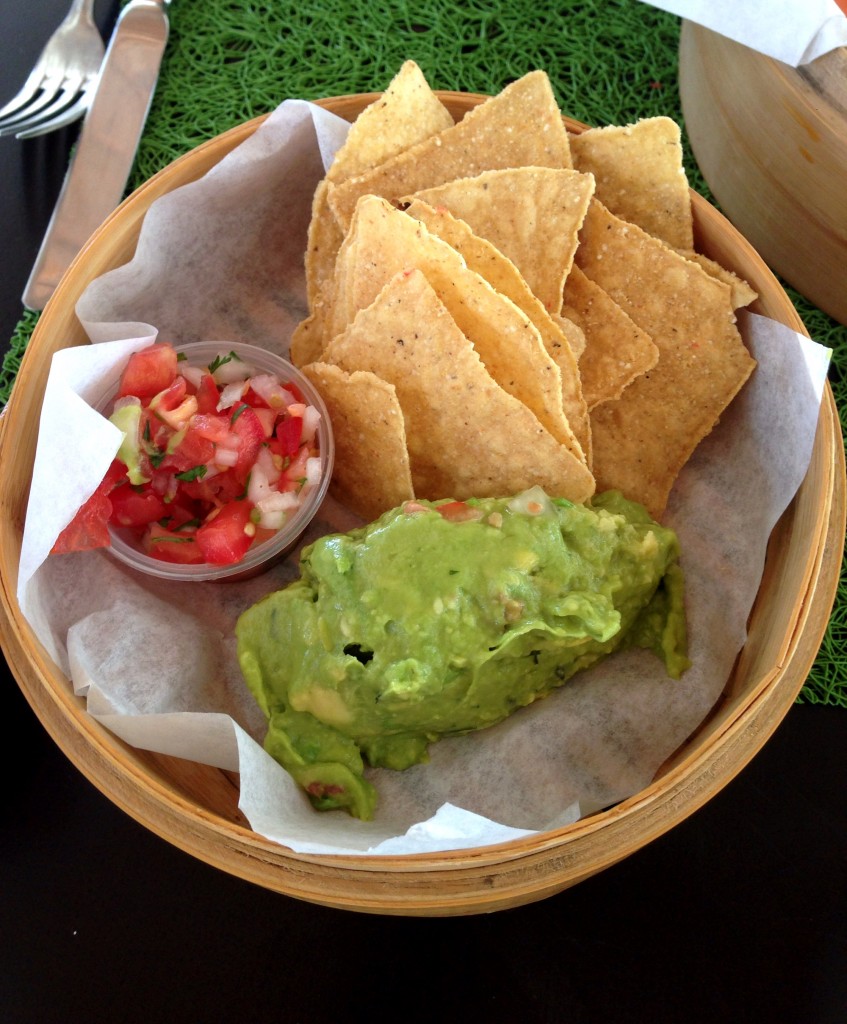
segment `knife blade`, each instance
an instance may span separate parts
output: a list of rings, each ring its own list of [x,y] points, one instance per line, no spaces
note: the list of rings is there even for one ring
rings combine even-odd
[[[106,50],[97,86],[87,113],[54,210],[22,297],[25,307],[34,310],[43,309],[66,270],[84,244],[122,199],[153,96],[169,31],[165,5],[170,0],[132,0],[120,13]]]

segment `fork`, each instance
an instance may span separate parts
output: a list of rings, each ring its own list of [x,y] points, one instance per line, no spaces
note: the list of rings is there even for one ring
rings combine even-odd
[[[31,138],[68,125],[84,114],[97,80],[105,49],[103,41],[92,17],[94,0],[72,0],[69,12],[49,40],[19,93],[0,109],[0,136],[15,134],[19,138]]]

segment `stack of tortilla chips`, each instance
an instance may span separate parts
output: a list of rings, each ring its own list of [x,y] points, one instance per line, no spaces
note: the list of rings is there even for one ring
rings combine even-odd
[[[367,520],[409,499],[503,496],[538,484],[551,495],[583,503],[597,490],[618,489],[660,518],[677,473],[747,379],[755,365],[737,331],[734,310],[756,298],[746,283],[694,252],[692,213],[677,124],[666,117],[568,135],[545,72],[533,71],[454,121],[415,64],[407,61],[381,98],[361,113],[315,194],[306,261],[310,316],[296,328],[290,357],[321,391],[330,412],[336,440],[335,496]]]

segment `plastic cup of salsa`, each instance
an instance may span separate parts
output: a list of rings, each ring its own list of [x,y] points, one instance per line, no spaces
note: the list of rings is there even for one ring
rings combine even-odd
[[[321,461],[320,481],[306,493],[299,506],[270,538],[253,544],[239,562],[221,565],[206,562],[189,564],[165,561],[147,554],[131,530],[109,524],[111,542],[108,551],[115,559],[140,572],[172,581],[235,581],[252,577],[269,568],[290,553],[322,504],[328,489],[334,462],[335,448],[332,429],[325,403],[310,381],[292,363],[269,351],[252,345],[223,341],[204,341],[173,346],[179,355],[185,355],[188,365],[207,368],[217,358],[233,354],[258,372],[274,374],[284,387],[287,383],[295,385],[307,405],[315,407],[320,414],[316,435]],[[104,415],[109,416],[119,384],[119,377],[110,383],[96,407]]]

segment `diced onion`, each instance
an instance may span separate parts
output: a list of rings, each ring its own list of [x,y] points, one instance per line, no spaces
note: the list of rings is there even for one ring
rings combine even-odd
[[[321,478],[322,466],[320,457],[309,457],[306,462],[306,467],[305,471],[306,479],[306,486],[312,487],[317,486]]]
[[[553,506],[544,490],[539,487],[535,486],[514,497],[507,506],[511,512],[534,516],[553,513]]]
[[[280,467],[274,459],[273,455],[269,449],[263,446],[258,453],[255,464],[265,476],[265,477],[270,484],[274,484],[279,480],[281,473]]]
[[[199,388],[205,371],[201,368],[190,364],[180,365],[180,373],[193,388]]]
[[[239,454],[236,449],[226,448],[222,446],[217,446],[214,458],[214,463],[219,466],[228,468],[236,465],[238,460]]]
[[[300,504],[298,496],[290,492],[273,491],[270,495],[258,502],[256,506],[260,516],[258,525],[268,530],[279,530],[284,524],[289,514],[299,508]]]
[[[272,491],[269,495],[257,503],[257,506],[261,512],[290,511],[299,507],[300,503],[299,497],[295,494],[291,492]]]
[[[307,406],[304,412],[303,419],[302,443],[310,444],[314,438],[321,416],[320,412],[313,406]]]
[[[240,401],[248,387],[248,382],[246,379],[226,384],[222,389],[217,406],[217,411],[222,411],[230,408]]]
[[[241,439],[238,435],[231,431],[218,441],[218,446],[221,447],[237,451],[241,446]]]
[[[270,496],[273,492],[273,488],[261,467],[257,464],[252,469],[250,475],[247,492],[247,498],[253,504],[258,506],[260,502]]]
[[[278,531],[284,525],[286,517],[286,513],[283,509],[269,512],[261,512],[257,526],[263,529],[273,531]]]
[[[250,385],[255,393],[264,400],[270,408],[278,410],[286,408],[296,401],[294,395],[285,389],[273,374],[257,374],[251,378]]]
[[[277,414],[275,411],[269,408],[258,407],[254,407],[253,412],[261,424],[264,432],[264,436],[268,438],[272,436],[276,424]]]
[[[223,362],[213,371],[212,376],[217,383],[224,385],[238,381],[243,381],[248,379],[254,374],[255,370],[251,365],[241,360],[236,357],[232,357]]]

